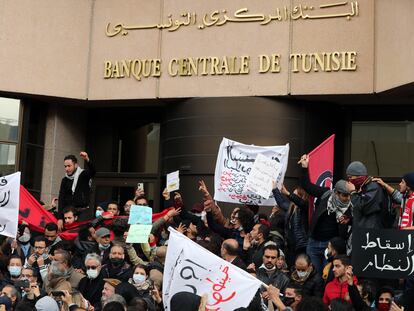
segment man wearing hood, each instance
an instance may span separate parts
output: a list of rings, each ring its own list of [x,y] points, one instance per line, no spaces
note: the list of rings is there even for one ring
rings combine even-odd
[[[309,156],[304,154],[299,162],[303,168],[301,181],[303,189],[310,195],[317,199],[314,210],[311,215],[311,220],[309,228],[310,234],[306,252],[310,256],[313,266],[316,268],[317,272],[321,274],[326,261],[324,253],[330,239],[336,236],[342,236],[346,239],[348,225],[351,215],[352,204],[350,198],[350,193],[353,188],[351,183],[344,180],[339,180],[335,185],[334,190],[311,183],[309,179],[308,170]]]
[[[69,155],[64,158],[65,175],[62,179],[59,192],[59,197],[58,201],[59,207],[58,211],[60,215],[58,223],[59,229],[63,229],[63,218],[61,214],[64,209],[68,206],[74,206],[78,211],[80,215],[80,220],[84,220],[85,214],[87,213],[87,209],[89,205],[90,187],[90,183],[95,174],[95,170],[86,152],[80,152],[80,157],[85,160],[86,169],[80,168],[78,164],[77,159],[74,155]]]

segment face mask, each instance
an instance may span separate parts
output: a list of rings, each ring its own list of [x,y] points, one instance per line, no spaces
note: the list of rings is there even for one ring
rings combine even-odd
[[[359,176],[353,179],[349,179],[349,183],[350,182],[354,185],[357,190],[361,188],[362,184],[364,183],[367,178],[367,176]]]
[[[93,279],[97,278],[98,274],[99,274],[97,269],[88,269],[86,272],[87,275],[89,279]]]
[[[380,311],[389,311],[390,309],[390,304],[385,302],[385,304],[383,301],[382,303],[378,303],[377,308]]]
[[[124,259],[114,258],[110,258],[110,259],[111,264],[115,267],[118,267],[122,265],[124,261]]]
[[[240,226],[237,230],[240,232],[244,230],[243,226],[240,225]]]
[[[104,212],[100,210],[96,210],[95,214],[96,218],[100,217],[103,213]]]
[[[203,222],[206,221],[207,217],[206,219],[207,215],[206,217],[207,213],[203,210],[201,214],[201,219]]]
[[[47,252],[46,251],[42,254],[42,258],[45,260],[49,257]]]
[[[325,257],[328,262],[332,262],[333,258],[333,256],[329,253],[328,248],[326,248],[324,254]]]
[[[135,274],[134,273],[133,278],[134,283],[139,284],[143,283],[145,281],[146,277],[144,275],[140,274]]]
[[[22,267],[18,266],[9,266],[8,269],[9,272],[12,277],[16,277],[20,276]]]
[[[31,238],[31,235],[26,233],[25,233],[17,239],[19,240],[19,241],[24,244],[29,242]]]
[[[294,297],[283,297],[282,301],[285,306],[290,306],[294,303],[295,299]]]
[[[269,268],[264,265],[266,264],[262,264],[260,267],[260,268],[264,268],[267,272],[270,272],[276,270],[276,266],[273,266],[272,264],[272,268]]]
[[[297,273],[298,277],[302,279],[303,278],[307,277],[309,273],[308,271],[297,271]]]
[[[110,247],[110,244],[104,245],[103,245],[99,243],[99,248],[101,251],[106,250]]]

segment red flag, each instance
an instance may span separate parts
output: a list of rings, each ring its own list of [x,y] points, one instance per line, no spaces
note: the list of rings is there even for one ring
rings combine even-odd
[[[310,181],[315,184],[319,186],[332,188],[333,173],[334,151],[334,142],[335,134],[333,134],[317,147],[309,153],[309,161],[308,170]],[[310,197],[309,202],[309,225],[311,222],[311,218],[314,211],[314,205],[315,201],[313,197]]]
[[[20,195],[19,218],[19,223],[25,221],[29,226],[31,230],[39,232],[44,232],[44,228],[47,223],[52,222],[57,223],[57,220],[53,214],[44,209],[42,205],[20,184]]]
[[[24,221],[29,224],[29,228],[33,231],[39,232],[43,233],[45,225],[50,222],[57,223],[57,220],[55,216],[44,208],[21,184],[20,187],[20,195],[19,218],[19,223]],[[77,222],[65,227],[66,231],[60,233],[59,236],[67,240],[72,240],[76,238],[78,234],[77,231],[81,225],[89,223],[92,220],[86,220],[88,221]],[[154,222],[160,218],[166,215],[171,208],[168,208],[159,213],[153,213],[152,218],[152,222]],[[104,221],[104,225],[111,225],[113,219],[109,219]],[[113,218],[128,218],[128,216],[117,216]]]

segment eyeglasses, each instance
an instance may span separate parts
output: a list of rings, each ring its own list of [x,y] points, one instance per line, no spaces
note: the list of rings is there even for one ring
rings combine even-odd
[[[86,269],[89,270],[90,269],[95,270],[99,267],[95,266],[86,266]]]

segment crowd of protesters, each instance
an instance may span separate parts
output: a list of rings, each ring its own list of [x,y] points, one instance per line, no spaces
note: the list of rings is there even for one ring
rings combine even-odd
[[[405,174],[397,191],[378,178],[371,178],[362,162],[353,162],[348,166],[345,178],[336,182],[332,190],[311,183],[308,174],[308,155],[302,156],[299,162],[302,168],[300,183],[293,191],[284,186],[279,191],[274,184],[273,195],[277,203],[269,215],[263,214],[258,206],[239,205],[233,209],[227,219],[203,181],[196,185],[200,194],[200,203],[188,207],[180,193],[163,191],[164,205],[169,211],[154,222],[148,243],[125,243],[129,228],[127,216],[132,205],[149,206],[143,189],[137,189],[128,201],[103,203],[94,208],[95,218],[79,227],[76,239],[72,241],[62,239],[58,234],[67,227],[84,219],[88,209],[90,181],[95,172],[87,153],[83,152],[79,155],[85,160],[87,167],[81,170],[74,155],[64,158],[65,176],[62,180],[58,202],[54,201],[51,208],[57,207],[58,222],[46,224],[44,233],[31,232],[29,224],[19,224],[17,238],[4,238],[0,249],[0,275],[1,283],[0,310],[43,310],[48,311],[69,310],[73,311],[88,310],[164,310],[162,295],[164,266],[168,245],[169,225],[216,255],[251,274],[267,285],[259,290],[248,307],[236,310],[301,310],[366,311],[371,310],[388,311],[413,310],[413,280],[383,280],[380,275],[375,279],[364,279],[354,275],[351,263],[352,249],[351,242],[353,227],[413,229],[414,173]],[[181,291],[171,298],[171,310],[205,310],[205,298]],[[308,196],[316,198],[315,209],[309,214]]]

